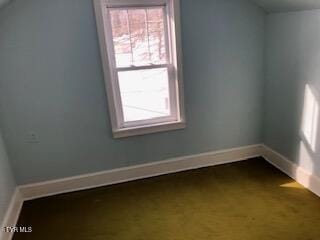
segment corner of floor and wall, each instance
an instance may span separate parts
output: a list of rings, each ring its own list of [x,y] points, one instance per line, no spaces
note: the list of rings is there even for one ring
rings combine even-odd
[[[17,195],[19,194],[17,188],[13,173],[11,168],[3,139],[0,130],[0,194],[0,224],[1,222],[0,240],[5,239],[3,230],[4,224],[15,225],[17,220],[18,214],[11,214],[13,211],[18,213],[22,204],[21,200],[19,205],[19,200],[16,201],[15,198],[19,198]]]
[[[320,49],[317,45],[320,41],[320,10],[268,14],[261,8],[247,0],[203,0],[201,5],[192,0],[181,0],[183,58],[187,124],[187,129],[122,139],[112,139],[96,30],[92,1],[62,0],[14,0],[0,9],[0,33],[0,59],[0,125],[5,143],[0,142],[0,222],[4,226],[14,226],[23,200],[65,192],[120,182],[205,166],[209,166],[261,156],[315,193],[320,195],[320,145],[319,98],[320,84],[319,79]],[[37,135],[37,141],[27,141],[31,132]],[[2,239],[10,239],[9,235]]]

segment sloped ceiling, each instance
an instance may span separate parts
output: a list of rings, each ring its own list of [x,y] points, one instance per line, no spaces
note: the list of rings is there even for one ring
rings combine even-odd
[[[270,13],[275,12],[281,12],[296,11],[303,10],[320,9],[320,0],[251,0],[254,2],[264,9],[268,12]],[[0,0],[0,8],[4,6],[6,4],[12,0]]]
[[[10,1],[11,0],[0,0],[0,8]]]
[[[266,11],[271,13],[274,12],[281,12],[296,11],[303,10],[320,9],[320,0],[252,0],[255,2],[260,6],[266,10]]]

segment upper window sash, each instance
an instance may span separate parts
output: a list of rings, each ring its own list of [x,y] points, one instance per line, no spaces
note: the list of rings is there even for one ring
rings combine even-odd
[[[108,46],[107,46],[112,56],[110,60],[112,64],[113,68],[121,70],[122,69],[128,69],[136,67],[140,69],[144,67],[147,69],[150,69],[156,66],[163,66],[168,65],[173,63],[172,54],[172,46],[170,40],[172,38],[171,34],[172,34],[169,22],[168,10],[166,5],[161,5],[162,13],[162,18],[164,43],[164,47],[165,59],[161,59],[161,53],[159,56],[159,60],[154,62],[151,58],[151,55],[149,55],[149,61],[141,62],[135,60],[133,45],[132,41],[133,35],[131,31],[131,22],[129,19],[129,15],[128,11],[132,11],[141,9],[143,10],[156,9],[160,6],[150,6],[148,0],[148,5],[144,6],[136,7],[124,5],[121,0],[121,7],[117,7],[111,8],[107,7],[106,12],[107,17],[108,21],[106,23],[107,31],[112,33],[107,36]],[[116,49],[114,31],[113,27],[111,24],[112,20],[111,11],[114,10],[122,10],[127,11],[128,42],[129,42],[131,50],[131,63],[118,65]],[[145,22],[147,30],[148,38],[149,38],[149,23],[147,18]],[[146,19],[149,14],[146,11]],[[151,54],[149,44],[149,54]]]

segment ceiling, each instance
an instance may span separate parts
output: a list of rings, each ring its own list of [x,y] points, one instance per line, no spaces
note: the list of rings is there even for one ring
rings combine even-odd
[[[296,11],[303,10],[320,9],[320,0],[252,0],[255,2],[260,6],[266,10],[268,12],[281,12]]]
[[[8,2],[11,0],[0,0],[0,8]]]
[[[320,0],[251,0],[260,6],[268,12],[272,13],[273,12],[281,12],[296,11],[303,10],[320,9]],[[12,0],[0,0],[0,8],[7,3]]]

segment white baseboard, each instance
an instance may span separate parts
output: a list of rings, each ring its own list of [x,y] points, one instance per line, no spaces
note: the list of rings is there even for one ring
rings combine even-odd
[[[185,156],[162,161],[111,170],[61,179],[32,184],[24,185],[19,187],[21,193],[24,199],[27,200],[59,194],[82,190],[119,183],[156,176],[198,168],[211,166],[244,160],[255,157],[261,156],[262,148],[262,144],[253,145],[219,151],[209,152],[201,154]]]
[[[284,156],[265,145],[263,145],[262,150],[263,148],[262,156],[270,163],[302,185],[320,197],[320,177],[315,175],[314,173],[311,173],[289,160]]]
[[[0,239],[3,240],[8,240],[12,239],[13,235],[13,233],[8,233],[4,231],[4,227],[12,227],[16,226],[20,213],[23,203],[23,199],[20,193],[19,188],[16,188],[14,193],[12,197],[8,208],[5,215],[3,222],[1,226],[0,235]]]
[[[3,226],[15,226],[23,203],[23,201],[49,196],[81,190],[104,186],[167,174],[188,170],[211,166],[239,161],[261,156],[273,165],[316,194],[320,197],[320,177],[306,171],[280,154],[268,147],[262,144],[248,146],[230,149],[180,157],[167,160],[111,170],[61,179],[19,186],[16,190],[13,196],[4,221]],[[0,240],[10,240],[13,234],[7,233],[0,231]]]

